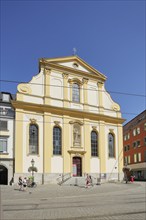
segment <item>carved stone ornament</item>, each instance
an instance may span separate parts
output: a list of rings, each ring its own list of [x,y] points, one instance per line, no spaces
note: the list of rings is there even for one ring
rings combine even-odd
[[[32,94],[30,93],[32,92],[30,86],[26,84],[19,84],[17,88],[20,93],[28,94]]]
[[[74,124],[73,129],[73,145],[80,145],[81,143],[81,129],[79,124]]]
[[[76,123],[80,125],[83,125],[84,123],[78,120],[73,120],[75,121],[70,121],[69,124],[75,124]]]
[[[33,119],[30,119],[31,124],[36,124],[36,119],[32,118]]]
[[[89,80],[90,79],[84,78],[82,80],[83,84],[87,84]]]
[[[45,74],[48,75],[50,74],[51,69],[46,69],[45,67]]]
[[[112,109],[115,111],[120,111],[120,106],[118,104],[114,103],[112,106]]]
[[[110,133],[114,133],[114,129],[109,129],[109,131]]]
[[[95,132],[97,129],[97,127],[96,126],[92,126],[92,128]]]
[[[54,122],[56,126],[60,124],[60,121],[54,121]]]
[[[64,79],[68,79],[69,74],[65,73],[62,73],[62,75]]]
[[[77,78],[72,78],[74,79],[70,79],[67,81],[71,84],[76,83],[80,85],[84,85],[82,84],[84,83]]]

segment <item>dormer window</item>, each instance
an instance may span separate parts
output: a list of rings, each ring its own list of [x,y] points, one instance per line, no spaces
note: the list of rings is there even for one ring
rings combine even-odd
[[[10,97],[9,94],[3,94],[2,97],[3,102],[9,102],[10,101]]]

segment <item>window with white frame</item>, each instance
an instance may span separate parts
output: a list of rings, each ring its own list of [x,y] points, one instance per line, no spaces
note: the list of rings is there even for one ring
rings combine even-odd
[[[72,101],[75,102],[79,103],[80,101],[80,87],[77,83],[73,83],[72,88]]]
[[[98,154],[98,136],[96,131],[92,131],[91,134],[91,156],[96,156],[97,158]]]
[[[134,163],[138,162],[137,161],[137,154],[134,154]]]
[[[38,128],[37,124],[30,124],[29,129],[29,153],[32,154],[38,154]]]
[[[56,125],[53,129],[53,155],[61,155],[62,153],[62,142],[61,139],[62,141],[61,133],[61,129],[57,126]]]
[[[136,129],[133,129],[133,136],[136,136]]]
[[[0,130],[2,131],[6,131],[7,129],[7,121],[0,120]]]
[[[138,162],[141,162],[141,153],[138,153]]]
[[[114,135],[111,133],[109,133],[108,136],[108,149],[109,157],[115,157],[115,144]]]
[[[4,102],[9,102],[10,100],[10,95],[8,94],[4,94],[3,93],[2,98]]]
[[[146,123],[144,123],[144,129],[146,132]]]
[[[140,127],[137,127],[136,132],[138,134],[140,134]]]
[[[9,138],[5,137],[0,137],[0,152],[4,153],[7,152],[7,139]]]

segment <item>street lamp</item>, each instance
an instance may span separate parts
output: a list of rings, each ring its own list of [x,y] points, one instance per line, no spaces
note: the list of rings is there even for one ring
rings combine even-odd
[[[33,158],[31,161],[32,169],[32,176],[34,176],[34,166],[35,162]]]

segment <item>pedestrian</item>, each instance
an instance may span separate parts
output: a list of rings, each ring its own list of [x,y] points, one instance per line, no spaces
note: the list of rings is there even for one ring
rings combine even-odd
[[[91,175],[89,175],[89,183],[92,187],[93,185],[93,181]]]
[[[23,184],[23,190],[26,191],[27,183],[27,179],[28,178],[24,177]]]
[[[87,189],[90,183],[90,178],[88,174],[87,173],[86,180],[86,187]]]
[[[21,176],[19,176],[18,183],[19,187],[19,191],[23,190],[23,181]]]

